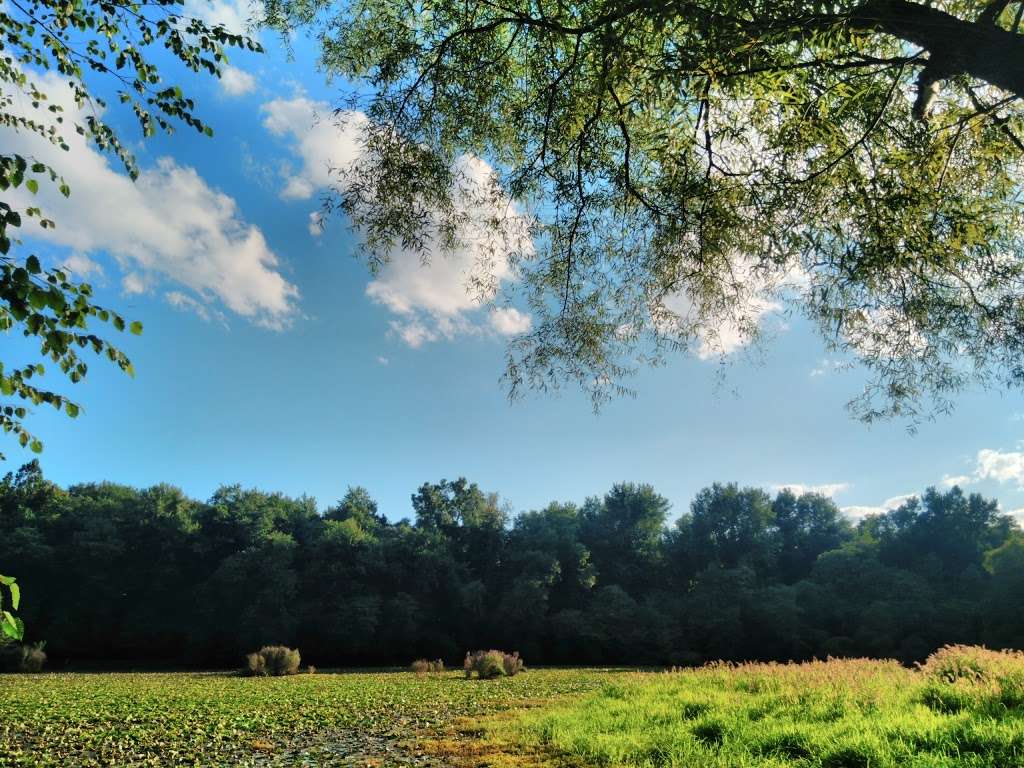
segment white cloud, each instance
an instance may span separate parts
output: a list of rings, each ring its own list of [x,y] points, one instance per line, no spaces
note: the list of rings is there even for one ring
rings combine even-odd
[[[149,285],[145,277],[136,272],[131,272],[123,276],[121,283],[123,292],[127,295],[132,295],[145,293],[148,289]]]
[[[233,66],[228,66],[223,68],[221,74],[220,83],[224,91],[231,96],[240,96],[252,92],[256,86],[256,81],[253,75],[243,70]]]
[[[389,325],[391,332],[399,337],[410,347],[416,349],[423,345],[424,343],[436,341],[440,338],[440,334],[428,328],[420,322],[416,320],[412,320],[404,323],[397,321],[392,321]]]
[[[391,360],[387,357],[383,356],[379,356],[375,359],[377,363],[383,366],[388,366]]]
[[[230,32],[237,34],[244,34],[250,26],[250,20],[260,15],[262,3],[245,0],[186,0],[182,13],[185,17],[198,18],[212,26],[222,25]]]
[[[389,324],[390,332],[411,347],[462,335],[480,333],[485,326],[502,335],[520,333],[530,328],[530,316],[513,308],[492,308],[484,321],[477,316],[495,297],[502,284],[516,279],[503,244],[525,252],[532,248],[527,221],[503,195],[491,196],[492,168],[481,159],[465,155],[456,160],[456,184],[452,195],[460,220],[457,238],[461,245],[449,254],[433,254],[425,266],[422,254],[396,247],[365,290],[368,297],[397,316]],[[344,177],[331,173],[332,169],[344,169],[359,159],[362,151],[361,133],[367,124],[366,115],[351,111],[334,114],[328,104],[301,96],[290,99],[276,99],[263,105],[264,125],[271,133],[290,141],[301,167],[281,173],[279,195],[286,200],[307,200],[320,190],[342,182]],[[502,217],[505,229],[494,233],[487,224],[497,217]],[[429,234],[437,229],[437,221],[428,223],[427,243],[436,242]],[[319,220],[310,214],[310,232]]]
[[[984,480],[988,479],[1003,483],[1015,482],[1019,488],[1024,489],[1024,452],[1018,451],[1004,451],[989,449],[982,449],[977,453],[974,475],[975,480]]]
[[[308,230],[311,236],[318,237],[323,233],[324,219],[323,214],[319,212],[311,212],[309,215]]]
[[[819,377],[843,369],[847,365],[841,361],[824,357],[818,365],[811,369],[809,375],[812,377]]]
[[[344,128],[339,127],[331,117],[333,111],[327,103],[313,101],[303,96],[291,99],[276,99],[262,105],[262,111],[265,115],[263,126],[274,135],[292,140],[294,150],[302,162],[301,169],[282,173],[283,186],[278,193],[283,199],[298,200],[311,198],[317,191],[328,187],[334,180],[330,172],[331,167],[344,168],[360,155],[359,132],[366,123],[365,117],[356,112],[345,112],[339,117],[344,123]]]
[[[912,499],[917,498],[917,494],[904,494],[887,499],[877,506],[863,506],[855,505],[842,507],[840,511],[855,521],[862,519],[868,516],[881,514],[896,509]]]
[[[1024,508],[1019,508],[1006,512],[1006,514],[1015,519],[1018,523],[1024,526]]]
[[[211,309],[191,296],[179,291],[171,291],[165,293],[165,299],[171,306],[183,311],[193,313],[201,319],[206,322],[216,319],[226,327],[227,325],[226,319],[223,313]]]
[[[525,333],[532,327],[532,319],[530,315],[511,307],[504,307],[491,310],[490,315],[491,326],[501,335],[510,336]]]
[[[959,486],[963,486],[969,484],[974,480],[970,475],[944,475],[940,482],[944,486],[948,487]]]
[[[63,133],[72,150],[66,153],[30,135],[9,133],[7,150],[33,156],[58,168],[72,190],[67,200],[48,183],[41,181],[37,197],[20,189],[13,203],[38,206],[58,224],[54,229],[33,229],[31,235],[74,249],[75,254],[109,253],[126,272],[121,285],[127,293],[143,292],[161,280],[173,281],[195,293],[193,298],[205,304],[220,301],[226,308],[260,325],[280,329],[294,316],[298,290],[281,275],[277,256],[269,249],[260,228],[244,221],[233,198],[207,185],[197,171],[163,157],[151,168],[143,169],[135,183],[112,167],[110,159],[97,151],[70,127]],[[33,77],[65,110],[65,126],[80,117],[66,87],[53,72]]]
[[[78,253],[73,253],[61,260],[61,266],[79,279],[86,279],[93,275],[101,277],[104,273],[101,265],[84,254]]]
[[[814,485],[796,484],[780,484],[772,486],[772,489],[777,492],[784,490],[789,490],[797,496],[807,493],[814,493],[823,495],[831,498],[838,493],[848,490],[851,486],[849,483],[844,482],[842,483],[830,483]]]

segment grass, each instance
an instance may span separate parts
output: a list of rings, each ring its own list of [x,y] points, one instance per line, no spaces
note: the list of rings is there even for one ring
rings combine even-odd
[[[799,766],[805,768],[1011,768],[1024,765],[1024,659],[1018,654],[1001,654],[974,648],[949,648],[936,655],[920,670],[907,669],[891,661],[837,660],[796,665],[755,664],[735,666],[722,665],[673,673],[629,675],[608,683],[593,695],[541,709],[483,719],[484,739],[495,745],[493,762],[516,762],[508,757],[517,753],[532,756],[524,762],[595,766],[706,768],[759,768]]]
[[[532,670],[511,679],[467,682],[459,671],[421,678],[407,672],[322,674],[256,679],[210,674],[59,674],[0,676],[0,766],[112,765],[387,766],[493,766],[497,768],[612,766],[644,768],[1011,768],[1024,765],[1024,656],[955,646],[938,653],[916,671],[885,661],[837,660],[797,665],[717,665],[672,673],[587,670]]]

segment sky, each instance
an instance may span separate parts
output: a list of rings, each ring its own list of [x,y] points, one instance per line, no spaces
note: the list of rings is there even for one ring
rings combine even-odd
[[[27,244],[50,263],[65,264],[95,286],[96,300],[145,325],[144,335],[116,339],[136,365],[134,380],[97,359],[84,383],[72,387],[51,373],[48,382],[84,405],[75,421],[39,407],[28,424],[46,443],[40,458],[46,476],[63,485],[104,479],[142,487],[165,481],[202,500],[226,483],[315,497],[322,508],[336,502],[350,485],[365,485],[391,520],[411,516],[410,496],[420,484],[463,476],[502,496],[514,511],[534,510],[553,500],[581,502],[623,481],[650,483],[673,503],[673,517],[684,513],[697,490],[718,480],[773,489],[790,486],[827,493],[853,518],[896,506],[911,494],[955,484],[1000,500],[1003,509],[1024,518],[1024,397],[1018,392],[972,390],[959,399],[957,410],[908,433],[905,422],[863,426],[843,409],[866,382],[862,370],[839,370],[807,323],[766,309],[762,320],[771,337],[755,355],[736,341],[724,363],[714,355],[679,356],[628,381],[636,396],[614,400],[595,414],[587,395],[572,389],[510,401],[500,381],[507,341],[530,326],[529,314],[513,307],[481,307],[464,287],[472,256],[462,252],[424,269],[415,255],[396,251],[390,264],[374,277],[356,256],[357,239],[340,216],[320,221],[320,199],[330,180],[328,168],[350,161],[357,151],[350,135],[328,118],[346,88],[317,71],[313,45],[295,38],[291,58],[266,35],[267,54],[236,54],[221,81],[177,76],[216,133],[211,139],[186,130],[141,142],[129,123],[112,114],[136,153],[142,173],[134,185],[110,158],[70,136],[71,152],[56,154],[26,136],[4,137],[15,149],[54,159],[73,191],[68,201],[43,186],[37,200],[59,226]],[[207,18],[241,30],[246,6],[218,2],[191,7]],[[16,334],[7,335],[4,360],[29,361],[32,349]],[[10,471],[34,456],[7,438],[0,438]],[[36,76],[59,96],[61,86],[49,75]],[[499,263],[503,286],[515,277]]]

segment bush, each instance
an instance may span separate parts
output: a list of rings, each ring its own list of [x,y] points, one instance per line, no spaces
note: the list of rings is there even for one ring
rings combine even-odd
[[[37,673],[41,671],[47,660],[47,655],[43,649],[45,644],[41,642],[31,646],[21,646],[21,654],[20,671],[28,673]]]
[[[10,644],[3,646],[0,652],[0,671],[10,672],[37,673],[41,671],[47,661],[47,656],[44,650],[45,642],[40,642],[33,645]]]
[[[518,651],[511,654],[503,653],[503,669],[506,676],[512,677],[519,673],[523,668],[523,662],[519,655]]]
[[[443,660],[439,659],[431,661],[424,659],[418,659],[410,664],[410,670],[415,673],[418,677],[422,677],[428,674],[439,674],[444,672],[445,666]]]
[[[474,671],[479,679],[491,679],[503,676],[514,676],[523,670],[523,662],[517,651],[511,654],[498,650],[479,650],[474,653],[467,652],[464,661],[464,671],[467,679],[472,677]]]
[[[284,646],[265,646],[255,652],[247,655],[247,673],[253,676],[277,676],[294,675],[298,673],[301,661],[300,652],[296,649],[290,649]]]

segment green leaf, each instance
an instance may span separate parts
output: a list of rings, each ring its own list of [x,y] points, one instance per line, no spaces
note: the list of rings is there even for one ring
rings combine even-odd
[[[12,582],[9,586],[11,593],[11,600],[13,609],[18,610],[20,603],[20,587],[16,582]]]
[[[143,324],[139,321],[133,321],[129,327],[130,332],[135,335],[141,335],[143,331]]]
[[[38,181],[34,179],[30,179],[26,181],[26,186],[29,191],[35,195],[38,191]]]

